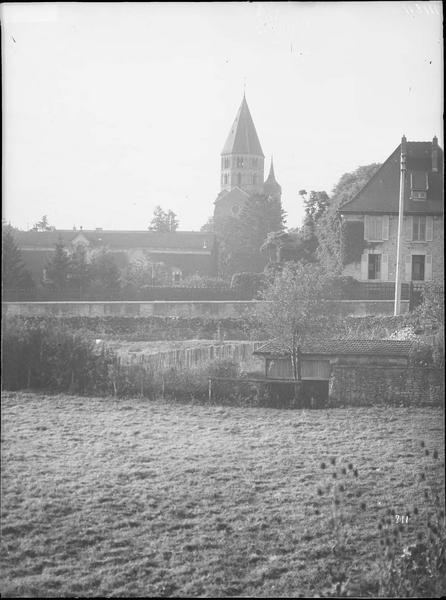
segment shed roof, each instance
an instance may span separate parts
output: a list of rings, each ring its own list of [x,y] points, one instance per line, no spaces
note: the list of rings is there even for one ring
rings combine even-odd
[[[342,339],[338,340],[313,340],[303,344],[300,350],[305,354],[342,355],[367,355],[396,356],[407,357],[414,346],[414,342],[410,340],[378,340],[356,339]],[[287,356],[291,353],[280,340],[270,340],[254,351],[254,354],[261,355]]]

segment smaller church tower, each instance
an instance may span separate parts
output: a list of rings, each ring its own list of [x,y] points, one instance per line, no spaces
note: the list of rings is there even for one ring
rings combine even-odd
[[[264,168],[264,156],[254,124],[244,95],[243,99],[221,154],[221,191],[229,192],[236,187],[249,194],[261,193],[263,188]]]
[[[273,162],[273,158],[271,156],[271,164],[269,174],[263,186],[263,192],[267,197],[271,197],[280,201],[282,192],[281,186],[280,186],[275,177]]]

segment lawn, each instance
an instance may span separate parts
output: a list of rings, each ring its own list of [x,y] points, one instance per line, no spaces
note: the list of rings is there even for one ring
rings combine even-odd
[[[97,596],[293,596],[318,593],[330,579],[330,568],[351,567],[354,591],[364,594],[376,594],[375,561],[379,547],[377,529],[379,519],[389,507],[399,514],[411,513],[402,533],[404,540],[413,540],[423,518],[423,489],[419,476],[421,469],[427,470],[427,481],[443,482],[443,415],[439,409],[393,408],[338,409],[315,411],[228,408],[156,402],[40,395],[28,393],[7,393],[3,395],[2,446],[3,467],[2,502],[2,596]],[[333,551],[334,535],[328,498],[317,495],[317,489],[344,465],[347,471],[342,508],[348,520],[345,552],[336,560]],[[423,455],[422,440],[431,451],[438,448],[439,460]],[[350,461],[358,470],[357,478],[347,466]],[[416,518],[411,511],[415,503],[421,508]]]

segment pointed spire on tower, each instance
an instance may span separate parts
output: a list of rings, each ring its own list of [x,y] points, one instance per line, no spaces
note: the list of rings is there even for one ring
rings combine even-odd
[[[247,103],[245,93],[241,104],[234,121],[222,152],[222,155],[231,154],[247,154],[256,156],[264,157],[257,133]]]
[[[268,177],[265,182],[263,188],[263,193],[269,196],[276,197],[280,199],[282,190],[280,186],[275,177],[274,167],[273,162],[273,158],[271,155],[271,162],[270,169]]]

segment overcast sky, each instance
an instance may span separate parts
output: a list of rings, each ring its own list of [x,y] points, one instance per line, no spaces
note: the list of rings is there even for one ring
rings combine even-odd
[[[441,2],[272,2],[260,3],[55,3],[5,4],[1,5],[3,57],[3,216],[15,226],[28,229],[45,213],[56,228],[146,229],[156,205],[177,212],[182,230],[198,230],[213,212],[213,203],[220,188],[220,153],[241,101],[246,80],[246,96],[269,168],[269,157],[273,153],[276,176],[283,189],[283,203],[289,228],[300,224],[304,210],[298,192],[301,188],[330,191],[342,174],[365,164],[382,161],[395,149],[404,133],[410,141],[431,140],[436,133],[443,148],[442,14]]]

